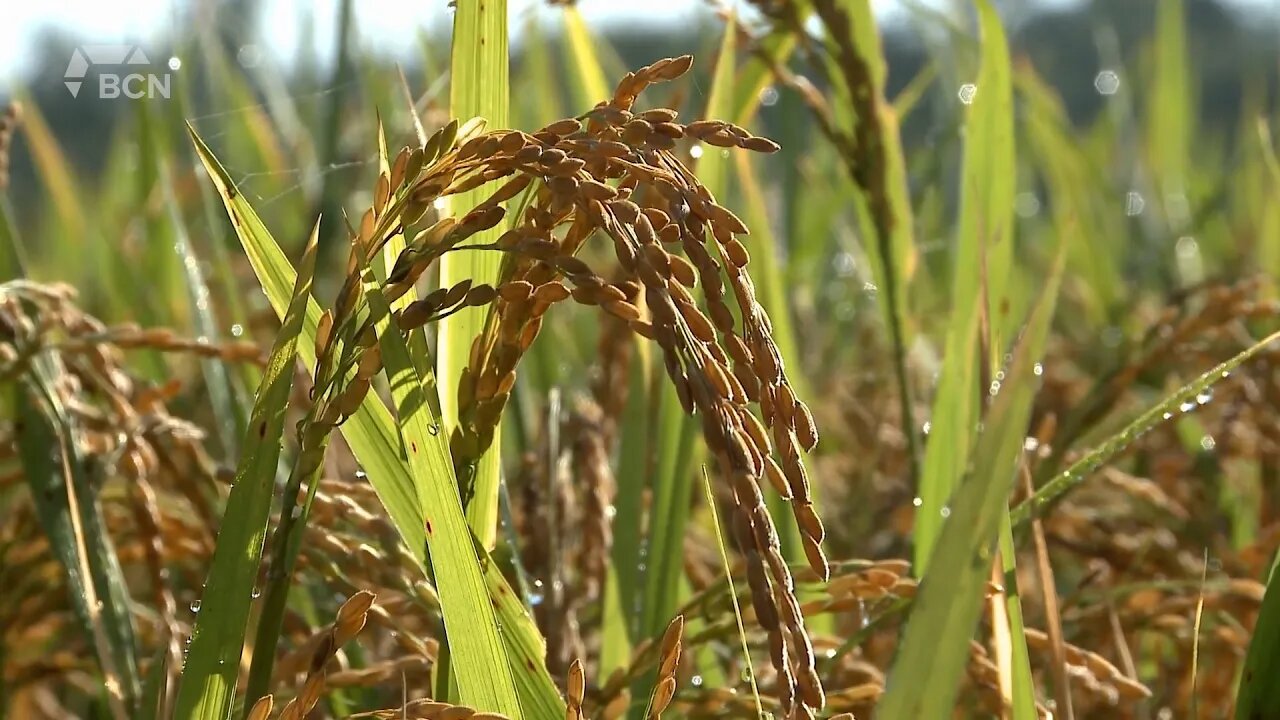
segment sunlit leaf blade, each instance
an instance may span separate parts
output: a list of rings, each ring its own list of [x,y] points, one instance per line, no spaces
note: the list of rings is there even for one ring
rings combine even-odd
[[[977,418],[980,367],[976,357],[985,278],[987,315],[992,347],[1004,348],[1011,327],[1006,280],[1012,266],[1012,232],[1013,184],[1016,174],[1013,158],[1011,83],[1008,51],[999,19],[988,2],[979,2],[983,44],[981,72],[976,83],[961,89],[969,101],[958,236],[952,280],[952,316],[948,325],[943,364],[935,397],[919,493],[921,502],[915,525],[916,567],[919,573],[926,572],[943,518],[941,513],[967,464]],[[996,362],[1004,353],[989,353]]]
[[[520,699],[521,710],[526,718],[537,719],[544,718],[553,719],[565,717],[565,703],[558,693],[545,665],[546,644],[520,597],[505,579],[497,562],[493,560],[472,536],[490,598],[494,604],[502,638],[506,648],[507,657]]]
[[[364,279],[365,294],[378,335],[384,364],[397,412],[403,446],[424,518],[428,556],[440,601],[454,675],[463,704],[517,718],[521,717],[519,701],[507,659],[463,511],[449,450],[441,430],[441,419],[436,416],[426,395],[426,386],[412,362],[405,341],[393,318],[370,269]]]
[[[280,452],[286,410],[293,381],[297,349],[315,264],[318,223],[301,260],[289,303],[251,413],[236,476],[229,495],[191,639],[177,699],[177,717],[221,720],[231,713],[254,583],[265,539]]]
[[[609,97],[609,84],[605,78],[604,69],[595,44],[595,40],[590,33],[580,12],[574,4],[567,4],[563,11],[565,37],[567,41],[569,52],[569,75],[573,91],[580,106],[579,111],[587,109],[593,104]]]
[[[969,657],[969,645],[981,608],[985,585],[990,574],[1001,516],[1005,514],[1019,455],[1022,451],[1038,380],[1035,369],[1046,343],[1061,276],[1061,253],[1015,350],[1002,389],[989,406],[984,430],[974,448],[972,469],[951,499],[950,513],[933,548],[932,569],[924,576],[877,716],[894,720],[948,718],[954,709],[959,681]]]
[[[451,114],[457,118],[484,117],[491,129],[509,126],[509,78],[507,0],[487,0],[483,2],[462,2],[457,4],[454,17],[451,81]],[[440,397],[446,438],[458,422],[456,387],[469,361],[472,340],[482,332],[489,308],[468,307],[439,322],[437,364],[439,387],[448,389]],[[487,549],[492,549],[496,538],[500,435],[495,429],[494,441],[474,468],[461,468],[461,480],[469,491],[470,501],[466,509],[468,521]],[[440,263],[440,284],[446,288],[468,278],[476,285],[494,283],[498,279],[502,257],[500,253],[482,252],[453,252],[445,254]],[[452,198],[457,215],[466,212],[486,197],[487,189],[479,188]],[[471,242],[479,244],[491,243],[506,230],[506,222],[475,235]]]
[[[1183,0],[1162,0],[1156,7],[1155,58],[1151,90],[1151,105],[1147,113],[1148,159],[1165,208],[1166,218],[1174,231],[1179,231],[1190,219],[1186,213],[1186,176],[1191,139],[1190,130],[1193,116],[1189,91],[1190,70],[1186,34],[1186,13]]]

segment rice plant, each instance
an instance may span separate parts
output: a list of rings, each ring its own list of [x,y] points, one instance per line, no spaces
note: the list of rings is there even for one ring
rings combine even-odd
[[[931,44],[915,80],[893,87],[888,37],[868,0],[759,1],[710,14],[712,32],[678,53],[633,63],[570,2],[527,17],[498,2],[457,2],[448,47],[424,41],[421,65],[406,72],[349,50],[353,4],[339,8],[341,90],[297,96],[195,30],[202,84],[142,102],[109,148],[100,179],[78,173],[34,95],[20,95],[0,119],[0,389],[0,717],[223,718],[1012,718],[1273,717],[1280,609],[1270,579],[1280,535],[1277,502],[1279,179],[1266,87],[1250,90],[1230,142],[1191,142],[1212,135],[1192,107],[1188,11],[1180,0],[1158,4],[1145,48],[1155,59],[1091,122],[1076,121],[990,2],[953,14],[913,9]],[[18,149],[34,169],[17,188],[7,172]],[[912,140],[909,128],[929,111],[930,142]]]

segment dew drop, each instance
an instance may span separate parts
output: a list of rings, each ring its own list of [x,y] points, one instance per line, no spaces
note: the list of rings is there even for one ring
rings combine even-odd
[[[922,498],[917,496],[913,499],[912,503],[914,507],[920,507],[924,504]]]
[[[1117,73],[1111,70],[1103,70],[1096,75],[1094,82],[1095,89],[1100,95],[1108,96],[1116,94],[1120,86],[1120,79]]]
[[[1193,410],[1197,407],[1197,403],[1189,400],[1182,402],[1179,406],[1179,410],[1184,413],[1189,412]]]
[[[189,606],[190,610],[194,613],[198,613],[201,608],[201,601],[197,599],[192,601]]]
[[[1126,215],[1133,217],[1141,214],[1145,207],[1145,200],[1141,194],[1135,191],[1131,191],[1126,194],[1125,203],[1125,209]]]
[[[951,514],[951,509],[947,506],[943,506],[940,511],[941,518],[949,518]]]
[[[1044,372],[1043,364],[1036,362],[1033,367],[1033,371],[1034,375],[1038,376],[1042,376]]]
[[[1199,405],[1204,405],[1211,401],[1213,397],[1212,389],[1205,389],[1196,395],[1195,400]]]
[[[970,105],[974,101],[978,89],[976,85],[971,83],[966,83],[961,86],[958,91],[958,97],[963,104]]]

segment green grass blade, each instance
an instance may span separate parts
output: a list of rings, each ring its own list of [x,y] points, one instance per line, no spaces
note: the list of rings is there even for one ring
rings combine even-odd
[[[451,114],[458,118],[484,117],[492,129],[507,127],[509,123],[507,0],[458,2],[454,19],[451,85]],[[467,308],[444,319],[439,325],[437,368],[446,438],[458,422],[457,389],[463,370],[467,367],[472,340],[483,330],[488,308]],[[464,469],[473,476],[459,478],[471,491],[466,513],[470,525],[487,549],[492,549],[496,540],[498,500],[500,434],[496,432],[492,443],[475,468]],[[498,278],[502,254],[489,252],[454,252],[445,254],[440,265],[440,285],[447,288],[469,277],[475,285],[495,283]],[[455,208],[463,213],[484,199],[486,190],[479,188],[454,198]],[[473,237],[472,243],[485,244],[495,241],[507,228],[504,222]]]
[[[1252,134],[1257,150],[1252,156],[1259,159],[1265,170],[1262,181],[1257,184],[1265,194],[1260,206],[1258,222],[1260,226],[1258,246],[1256,253],[1258,267],[1269,269],[1268,282],[1268,295],[1274,299],[1280,294],[1277,290],[1280,285],[1280,165],[1271,136],[1271,126],[1265,118],[1258,118]]]
[[[977,419],[980,371],[976,358],[983,286],[987,287],[987,307],[992,347],[1003,348],[1011,325],[1007,310],[1006,279],[1012,264],[1012,219],[1014,175],[1009,53],[998,18],[987,1],[979,4],[983,37],[982,66],[968,113],[958,242],[952,282],[952,314],[948,328],[943,366],[936,394],[919,493],[920,503],[915,526],[917,573],[926,572],[942,523],[942,510],[967,465]],[[997,361],[1003,352],[990,353]]]
[[[1232,371],[1280,339],[1280,331],[1269,335],[1235,356],[1209,370],[1141,414],[1123,429],[1087,453],[1079,460],[1040,487],[1033,496],[1019,504],[1011,513],[1011,519],[1017,527],[1029,521],[1032,513],[1042,514],[1047,507],[1086,480],[1096,470],[1105,464],[1143,435],[1161,423],[1174,419],[1184,412],[1183,408],[1195,406],[1215,384],[1230,376]]]
[[[315,265],[318,223],[299,266],[288,309],[278,334],[251,413],[249,427],[242,442],[242,454],[227,503],[178,692],[177,717],[221,720],[231,714],[255,578],[266,534],[288,400],[293,382],[294,364]]]
[[[1280,675],[1280,585],[1276,573],[1272,571],[1253,631],[1238,688],[1235,720],[1256,720],[1260,718],[1280,717],[1280,686],[1274,679]]]
[[[952,499],[951,511],[933,548],[932,569],[924,577],[877,716],[889,720],[931,720],[952,715],[959,681],[969,657],[969,643],[980,612],[984,588],[989,576],[999,527],[1014,482],[1017,459],[1023,447],[1037,383],[1035,369],[1047,339],[1061,276],[1062,258],[1060,253],[1045,289],[1014,352],[1004,386],[990,405],[984,433],[979,437],[973,455],[973,469]]]
[[[519,694],[521,710],[531,720],[556,720],[565,717],[565,704],[545,666],[546,644],[517,592],[511,586],[503,575],[499,566],[476,541],[473,534],[473,541],[491,601],[495,604],[495,609],[512,674]]]
[[[619,425],[628,429],[619,438],[617,470],[617,493],[613,501],[616,511],[613,529],[614,537],[604,594],[602,628],[601,674],[606,676],[629,662],[633,643],[639,641],[639,607],[637,600],[643,593],[639,570],[645,507],[645,495],[650,476],[651,459],[648,453],[652,431],[649,421],[647,398],[652,367],[650,347],[643,340],[636,338],[629,376],[628,400]]]
[[[427,397],[427,384],[413,365],[405,339],[395,325],[379,285],[369,269],[364,279],[365,295],[379,337],[383,360],[397,411],[402,441],[421,508],[426,509],[424,524],[429,558],[441,606],[453,672],[462,702],[475,708],[504,714],[516,720],[522,717],[517,692],[471,537],[440,418],[436,416]]]
[[[1186,210],[1186,188],[1190,149],[1193,113],[1188,85],[1190,74],[1184,0],[1161,0],[1156,10],[1155,54],[1150,103],[1147,113],[1148,160],[1171,229],[1177,233],[1190,219]]]
[[[595,103],[610,97],[610,87],[604,73],[604,68],[593,39],[579,10],[574,5],[570,4],[564,7],[563,15],[565,36],[569,50],[568,61],[570,70],[569,75],[575,99],[580,105],[574,112],[580,112],[590,107]]]
[[[137,665],[135,633],[128,605],[128,594],[116,553],[108,535],[74,437],[73,421],[55,391],[62,372],[59,362],[50,357],[37,356],[14,396],[18,450],[39,523],[66,574],[72,610],[93,644],[106,684],[109,705],[117,720],[134,707],[140,692]]]
[[[648,538],[648,553],[643,582],[645,598],[639,638],[659,638],[679,606],[681,598],[680,582],[684,575],[684,540],[693,495],[696,454],[701,448],[696,425],[684,411],[674,390],[663,372],[654,372],[651,376],[658,386],[645,395],[658,401],[653,427],[655,471],[653,481]]]
[[[735,98],[737,22],[731,14],[726,20],[715,63],[709,95],[702,119],[717,119],[727,117]],[[729,154],[713,146],[705,146],[703,155],[697,160],[696,171],[699,179],[711,194],[724,202],[730,194]]]

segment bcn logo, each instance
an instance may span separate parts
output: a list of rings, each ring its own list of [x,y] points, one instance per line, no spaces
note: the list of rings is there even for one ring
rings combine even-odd
[[[78,96],[90,66],[110,66],[139,70],[144,72],[108,72],[100,68],[98,75],[98,97],[102,99],[156,97],[170,98],[171,88],[171,76],[167,73],[161,75],[146,71],[152,64],[141,48],[130,45],[85,45],[75,50],[64,74],[64,83],[74,98]]]

